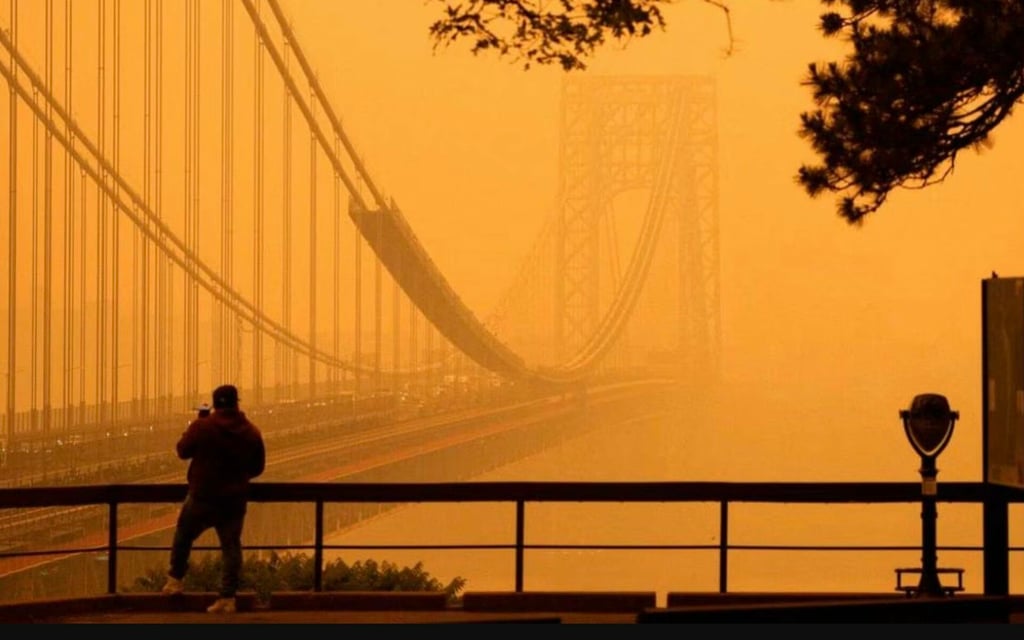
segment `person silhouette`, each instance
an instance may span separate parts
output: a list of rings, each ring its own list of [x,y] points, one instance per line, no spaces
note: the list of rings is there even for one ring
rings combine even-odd
[[[239,586],[242,562],[241,536],[247,508],[250,481],[263,473],[265,466],[265,447],[261,432],[240,409],[237,387],[231,385],[220,385],[212,393],[213,411],[198,417],[190,423],[176,445],[177,455],[183,460],[190,460],[187,473],[188,493],[180,509],[173,538],[167,580],[162,590],[166,594],[172,595],[184,592],[184,579],[189,567],[188,562],[195,540],[210,527],[215,528],[220,544],[222,563],[222,578],[218,598],[206,611],[213,613],[231,613],[236,611],[236,593]]]

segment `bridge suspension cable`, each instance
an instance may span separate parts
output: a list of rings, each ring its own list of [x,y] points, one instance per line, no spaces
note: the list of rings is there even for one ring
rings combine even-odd
[[[222,174],[221,256],[219,271],[199,254],[199,1],[186,6],[186,103],[191,105],[185,114],[186,188],[184,196],[185,228],[183,234],[172,227],[158,197],[153,203],[150,182],[150,132],[143,135],[144,178],[141,185],[132,185],[115,141],[112,155],[101,134],[98,142],[71,115],[69,96],[64,105],[56,98],[48,70],[45,80],[33,67],[7,31],[0,30],[0,43],[12,62],[0,61],[0,72],[16,95],[96,189],[102,208],[112,207],[127,217],[137,229],[138,243],[162,256],[160,265],[174,263],[186,275],[186,393],[194,393],[198,380],[198,308],[195,285],[210,293],[223,306],[217,319],[222,334],[239,338],[243,320],[254,334],[253,386],[262,387],[262,338],[273,340],[291,351],[288,362],[294,364],[294,353],[310,358],[309,379],[312,386],[316,371],[313,363],[328,367],[330,370],[375,375],[378,389],[382,372],[381,264],[397,285],[392,302],[394,353],[389,374],[403,375],[451,369],[457,373],[462,353],[476,364],[507,378],[548,384],[575,384],[594,374],[623,334],[645,286],[658,240],[672,198],[672,176],[678,171],[678,142],[681,137],[680,99],[673,100],[639,234],[623,278],[617,284],[611,302],[581,345],[556,365],[528,365],[523,355],[498,335],[493,318],[482,322],[453,288],[415,233],[394,198],[387,197],[375,182],[338,118],[278,0],[240,0],[255,30],[257,105],[253,118],[255,261],[261,263],[261,251],[267,233],[263,230],[263,54],[271,61],[285,93],[285,182],[289,182],[290,156],[290,110],[293,105],[310,130],[310,224],[309,313],[316,314],[316,197],[317,148],[327,160],[337,188],[339,182],[349,197],[348,215],[356,231],[355,269],[356,318],[353,333],[356,343],[352,360],[341,357],[338,346],[337,251],[334,252],[334,347],[332,353],[319,346],[316,317],[309,317],[309,336],[301,335],[291,327],[291,308],[285,309],[282,321],[264,308],[262,267],[256,267],[254,291],[250,297],[239,289],[230,264],[233,260],[228,221],[233,200],[231,165],[226,164]],[[363,363],[360,308],[364,275],[361,271],[359,248],[363,240],[379,260],[372,294],[375,294],[375,348],[373,364]],[[425,325],[426,358],[405,357],[404,366],[399,366],[400,289],[413,304],[408,306],[410,342],[416,343],[414,309],[429,323]],[[133,302],[133,309],[139,309],[141,338],[132,338],[139,393],[147,394],[148,300]],[[230,96],[234,80],[229,69],[233,44],[224,43],[222,154],[233,154],[234,142],[228,129],[234,102]],[[98,321],[118,315],[108,310],[104,292],[117,287],[116,276],[110,283],[97,269]],[[153,293],[162,316],[153,318],[156,350],[169,330],[160,323],[171,323],[171,313],[161,307],[160,279]],[[106,368],[121,367],[116,344],[98,347],[98,376],[102,380]],[[146,108],[150,106],[150,82],[160,91],[159,58],[153,70],[147,51]],[[169,386],[172,367],[162,364],[153,370],[158,394]],[[453,355],[442,340],[439,358],[433,353],[433,329],[458,350]],[[233,26],[225,9],[222,37],[228,39]],[[141,265],[132,282],[143,280],[148,288],[149,272]],[[81,211],[82,265],[85,259],[84,199]],[[286,282],[290,281],[290,244],[285,247]],[[155,180],[160,181],[160,147],[156,149]],[[65,370],[74,365],[70,350],[73,338],[65,343],[68,354]],[[232,347],[218,345],[221,359],[227,361]],[[115,108],[114,139],[118,140],[119,107]],[[269,6],[274,24],[265,19],[260,7]],[[292,303],[291,291],[283,291],[283,308]],[[72,249],[63,264],[67,273],[75,256]],[[101,334],[114,343],[118,329]],[[85,310],[82,311],[81,345],[84,345]],[[288,215],[289,187],[285,187],[285,215]],[[106,242],[106,226],[95,231]],[[78,287],[84,309],[85,284]],[[236,328],[224,309],[236,315]],[[63,292],[69,299],[73,291],[67,284]],[[116,71],[114,93],[121,89]],[[117,391],[111,391],[112,404],[117,404]],[[84,372],[85,356],[76,364]],[[119,245],[115,230],[113,256]],[[105,355],[109,349],[116,354],[108,361]],[[13,383],[8,381],[9,406]],[[237,376],[239,367],[225,369]],[[97,53],[101,69],[104,51]],[[147,21],[150,20],[150,4],[146,3]],[[70,39],[64,56],[71,56]],[[63,393],[71,399],[66,382]]]
[[[643,287],[666,208],[667,191],[673,167],[675,144],[669,144],[661,159],[638,243],[623,283],[595,333],[583,347],[565,363],[552,367],[528,368],[523,358],[496,337],[461,300],[424,248],[394,201],[386,202],[341,127],[277,1],[268,0],[282,33],[328,118],[336,136],[341,140],[350,160],[371,192],[376,208],[372,210],[345,173],[342,162],[323,132],[272,42],[266,25],[250,0],[242,0],[282,77],[319,143],[348,188],[351,198],[349,214],[368,243],[404,291],[449,341],[483,367],[509,377],[557,384],[578,382],[589,376],[620,335]],[[670,142],[675,143],[679,134],[679,100],[673,101],[675,117],[671,118]]]
[[[170,227],[146,204],[144,200],[118,172],[52,95],[45,84],[20,53],[13,46],[7,34],[0,29],[0,43],[17,63],[20,72],[27,76],[34,91],[38,92],[75,138],[93,158],[93,163],[63,134],[60,127],[31,96],[19,79],[5,63],[0,62],[0,72],[53,136],[77,162],[81,168],[155,246],[212,295],[254,326],[302,354],[325,364],[350,370],[370,371],[365,367],[360,367],[320,350],[313,349],[309,343],[288,330],[253,304],[229,285],[176,235]],[[104,176],[111,178],[119,189],[108,183]]]

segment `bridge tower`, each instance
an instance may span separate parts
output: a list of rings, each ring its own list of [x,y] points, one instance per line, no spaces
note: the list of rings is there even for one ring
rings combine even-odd
[[[660,275],[649,278],[646,289],[666,287],[674,299],[670,306],[657,304],[658,331],[673,333],[658,359],[677,365],[683,377],[704,378],[717,375],[720,356],[717,131],[714,81],[709,78],[684,76],[579,76],[566,78],[562,88],[560,166],[555,232],[554,321],[555,346],[561,358],[572,353],[593,333],[602,314],[602,301],[612,299],[618,273],[616,228],[633,224],[643,216],[642,207],[654,188],[659,167],[668,169],[669,208],[659,241]],[[649,346],[633,344],[640,359],[655,355]],[[680,135],[667,135],[676,126]],[[673,274],[665,279],[666,266]],[[668,153],[671,161],[662,163]]]

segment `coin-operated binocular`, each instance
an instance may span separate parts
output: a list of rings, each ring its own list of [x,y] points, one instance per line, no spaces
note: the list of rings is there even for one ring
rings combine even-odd
[[[936,525],[937,515],[936,501],[937,491],[937,474],[936,459],[950,441],[956,420],[960,417],[958,412],[951,410],[946,396],[933,393],[915,395],[909,409],[899,411],[906,435],[912,446],[921,458],[920,472],[922,480],[922,563],[920,581],[917,591],[918,596],[941,596],[947,594],[938,577]]]

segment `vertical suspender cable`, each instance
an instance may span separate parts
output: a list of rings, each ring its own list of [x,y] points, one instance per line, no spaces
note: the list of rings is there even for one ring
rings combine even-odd
[[[169,371],[171,364],[170,351],[168,342],[170,313],[169,269],[170,259],[155,250],[154,259],[156,269],[154,326],[154,393],[158,400],[156,409],[160,414],[169,411],[168,392]],[[156,0],[155,38],[154,103],[154,202],[158,220],[163,220],[162,176],[163,154],[163,0]],[[163,235],[162,230],[158,232],[161,239]]]
[[[30,429],[32,438],[37,437],[38,421],[39,343],[39,320],[38,316],[39,296],[39,179],[39,121],[37,117],[32,119],[31,174],[31,235],[30,258],[31,267],[30,294],[30,375]],[[38,105],[38,90],[33,86],[33,102]]]
[[[354,356],[356,367],[354,373],[354,389],[357,397],[361,392],[362,374],[363,365],[362,360],[362,244],[362,237],[357,231],[354,235],[354,307],[355,311],[354,324]]]
[[[222,191],[221,214],[221,276],[229,286],[233,286],[233,229],[233,99],[233,0],[223,0],[222,9],[222,119],[221,123],[222,153],[221,187]],[[218,302],[219,315],[218,320],[220,342],[217,359],[221,378],[225,380],[233,380],[237,374],[231,367],[231,347],[234,343],[232,336],[234,325],[226,303]]]
[[[282,276],[283,286],[281,287],[283,324],[289,332],[293,329],[291,292],[293,284],[292,263],[292,246],[293,240],[291,196],[292,164],[291,125],[291,97],[286,87],[283,92],[283,109],[282,174],[283,178],[282,191]],[[287,386],[290,398],[296,398],[295,383],[295,371],[294,366],[298,363],[292,357],[292,352],[279,342],[275,342],[275,400],[281,401],[280,390],[282,379]],[[284,63],[287,70],[290,59],[290,48],[286,45],[283,52]]]
[[[263,309],[262,283],[263,275],[263,247],[262,238],[263,216],[262,183],[263,171],[263,44],[258,35],[255,39],[256,52],[255,67],[255,138],[254,143],[256,151],[254,155],[255,163],[254,196],[255,221],[254,232],[254,303],[258,312],[262,313]],[[262,328],[257,321],[253,334],[254,347],[253,352],[253,383],[257,402],[262,402]],[[259,4],[256,11],[260,10]]]
[[[111,387],[110,391],[112,412],[112,418],[115,423],[119,420],[119,407],[120,331],[119,327],[120,311],[120,298],[119,294],[120,284],[120,242],[119,225],[121,216],[115,209],[111,216],[111,322]],[[120,140],[120,57],[121,53],[120,12],[120,0],[114,0],[113,15],[113,76],[112,80],[113,100],[113,165],[115,172],[119,172]],[[116,194],[119,189],[116,181],[112,186]]]
[[[192,118],[190,94],[192,66],[191,61],[193,54],[192,48],[191,13],[193,6],[192,0],[185,0],[183,29],[184,35],[184,84],[182,93],[184,121],[183,141],[184,145],[183,164],[183,185],[184,241],[187,249],[185,259],[186,263],[190,265],[195,248],[191,241],[191,229],[192,217],[190,208],[192,203],[191,188],[192,155],[191,150],[192,138],[191,134]],[[192,270],[188,268],[182,272],[182,284],[184,315],[184,342],[182,356],[183,396],[186,401],[191,400],[188,393],[191,388],[191,370],[190,361],[192,332],[191,323],[191,298],[189,294],[189,284]]]
[[[73,312],[74,298],[74,253],[73,249],[74,223],[74,201],[73,164],[70,153],[65,151],[63,180],[64,202],[63,265],[64,269],[63,316],[62,326],[64,334],[62,370],[62,427],[66,432],[71,430],[71,409],[73,401],[73,390],[74,316]],[[72,39],[70,26],[72,19],[71,0],[65,0],[64,41],[64,103],[71,110],[72,66],[71,61]],[[65,135],[69,141],[73,140],[69,126],[65,122]]]
[[[335,171],[333,175],[334,214],[333,239],[332,247],[333,269],[332,294],[333,298],[333,354],[336,359],[341,359],[340,324],[340,261],[341,245],[340,240],[341,218],[341,182]],[[331,391],[336,393],[342,390],[344,381],[344,370],[331,367],[330,371]],[[339,141],[336,135],[333,142],[337,154]]]
[[[141,230],[136,228],[133,234],[133,260],[135,267],[134,278],[136,285],[133,289],[133,306],[135,318],[133,324],[133,355],[132,418],[136,420],[148,415],[146,383],[148,363],[149,293],[149,263],[148,247]],[[146,206],[151,207],[151,101],[152,61],[151,40],[152,0],[144,0],[142,33],[143,41],[143,96],[142,173],[142,196]],[[149,226],[148,219],[145,224]]]
[[[52,135],[47,128],[45,132],[44,159],[44,185],[43,238],[43,266],[42,375],[42,428],[44,432],[49,432],[51,428],[52,351],[52,292],[53,270],[52,248],[53,242],[52,177]],[[46,53],[46,80],[49,87],[53,87],[53,7],[52,0],[47,0],[45,9]],[[45,111],[50,114],[50,106]]]
[[[106,219],[107,213],[105,189],[101,188],[97,192],[97,257],[96,274],[97,292],[96,351],[97,355],[96,370],[96,404],[98,412],[97,418],[101,428],[106,426],[106,387],[107,381],[106,316],[105,312],[106,302],[107,241]],[[106,149],[105,102],[106,87],[105,80],[106,23],[106,0],[100,0],[98,8],[98,45],[97,50],[98,66],[97,99],[98,147],[102,154]],[[104,187],[108,178],[106,170],[101,170],[100,177]]]
[[[199,90],[199,44],[198,40],[199,6],[195,0],[190,0],[186,5],[186,86],[185,90],[186,132],[186,172],[185,241],[189,251],[188,263],[193,267],[198,250],[199,190],[198,142],[199,122],[198,104]],[[183,293],[186,319],[185,378],[184,398],[186,402],[195,402],[198,389],[198,325],[197,292],[194,273],[191,269],[185,276]]]
[[[15,426],[16,412],[15,402],[17,327],[17,212],[17,103],[17,94],[15,88],[15,82],[11,82],[9,102],[9,144],[8,247],[8,331],[6,385],[6,413],[8,449],[14,451],[16,432]],[[11,0],[10,9],[10,28],[11,40],[16,48],[17,42],[17,0]],[[12,73],[17,74],[13,52],[11,58]]]
[[[192,0],[186,0],[184,25],[185,37],[185,84],[183,93],[185,122],[184,141],[184,240],[188,250],[186,260],[190,267],[197,248],[194,242],[194,226],[196,218],[194,209],[193,174],[196,170],[194,163],[195,125],[194,98],[193,93],[195,89],[194,75],[195,67],[194,60],[196,56],[193,25],[196,19],[194,13],[196,6]],[[187,403],[194,400],[193,390],[196,386],[193,378],[195,370],[193,357],[196,332],[193,324],[192,269],[188,268],[183,274],[183,297],[185,328],[185,334],[183,366],[183,398]]]
[[[397,279],[393,279],[392,294],[392,335],[393,339],[392,360],[392,375],[393,379],[392,390],[398,391],[398,374],[400,367],[400,314],[401,310],[400,303],[401,291]]]
[[[309,277],[309,340],[311,352],[309,359],[309,394],[311,398],[316,397],[316,360],[312,355],[317,346],[317,285],[317,227],[316,184],[316,160],[317,140],[315,134],[311,129],[310,136],[310,174],[309,247],[310,258]],[[311,99],[311,108],[315,111],[315,102]]]
[[[428,398],[433,398],[434,376],[433,358],[432,357],[435,329],[426,315],[424,315],[425,333],[425,355],[426,377],[426,389]]]
[[[375,252],[374,257],[374,302],[375,306],[374,323],[375,328],[374,339],[374,386],[373,393],[381,392],[382,364],[382,262]],[[382,228],[383,216],[376,216],[378,245],[381,246],[383,233]]]
[[[415,305],[411,300],[408,306],[409,310],[409,347],[408,351],[409,355],[409,360],[408,369],[411,374],[416,371],[418,365],[417,342],[417,338],[418,316],[420,315]],[[413,381],[410,376],[410,383]]]
[[[200,183],[201,173],[200,139],[201,127],[200,97],[201,93],[201,55],[200,28],[201,22],[199,0],[194,0],[192,27],[193,31],[193,86],[191,94],[193,117],[193,141],[192,145],[193,161],[193,181],[192,188],[193,206],[192,243],[194,255],[199,256],[199,229],[201,197]],[[194,274],[189,279],[189,294],[191,302],[191,319],[192,337],[190,359],[192,370],[192,385],[189,391],[190,399],[196,398],[198,393],[199,373],[199,285]]]
[[[225,281],[229,286],[234,287],[233,269],[234,261],[234,195],[233,190],[234,180],[234,37],[233,0],[224,0],[225,59],[224,70],[225,75],[224,102],[225,106],[224,137],[225,142],[224,155],[225,197],[223,214],[224,224],[223,234],[224,238],[223,267]],[[234,332],[236,325],[232,314],[226,307],[222,307],[224,315],[223,328],[223,364],[225,380],[235,380],[238,374],[232,365],[234,358],[232,358],[231,347],[234,343]]]
[[[221,5],[221,36],[220,41],[221,67],[220,72],[221,108],[219,128],[221,145],[220,172],[219,243],[219,273],[222,278],[226,278],[227,234],[227,210],[229,197],[228,148],[227,134],[228,126],[228,64],[229,58],[228,3],[222,0]],[[229,380],[223,367],[227,360],[225,350],[228,341],[226,333],[226,304],[218,300],[215,304],[214,323],[213,327],[215,338],[210,356],[211,360],[210,369],[213,380]]]
[[[79,306],[79,310],[78,381],[79,387],[78,400],[79,408],[76,421],[80,428],[84,427],[87,422],[86,410],[87,404],[86,375],[87,349],[87,340],[86,335],[88,315],[86,301],[87,280],[88,230],[88,207],[86,171],[85,166],[80,166],[80,183],[79,267]],[[66,123],[69,128],[71,123]]]

